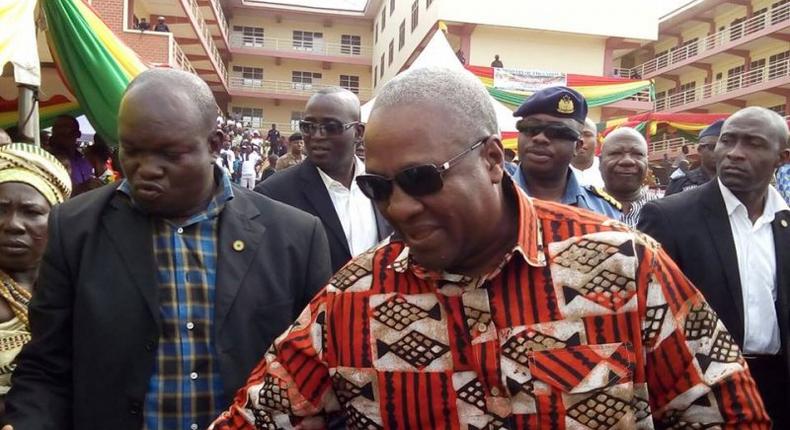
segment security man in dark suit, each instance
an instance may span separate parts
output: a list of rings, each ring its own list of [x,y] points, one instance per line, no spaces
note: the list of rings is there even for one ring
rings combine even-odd
[[[119,113],[120,157],[126,180],[87,193],[54,208],[50,214],[48,246],[43,257],[38,283],[29,310],[33,338],[19,355],[2,422],[21,430],[68,429],[90,430],[203,429],[229,403],[269,344],[290,324],[331,275],[327,239],[317,218],[232,184],[224,170],[215,166],[220,144],[215,132],[216,103],[208,85],[195,75],[171,69],[153,69],[140,74],[130,84],[122,100]]]
[[[697,187],[706,183],[716,176],[716,167],[714,151],[724,120],[718,120],[701,131],[698,138],[697,150],[700,160],[700,166],[688,172],[684,175],[670,180],[665,193],[666,196],[674,194]]]

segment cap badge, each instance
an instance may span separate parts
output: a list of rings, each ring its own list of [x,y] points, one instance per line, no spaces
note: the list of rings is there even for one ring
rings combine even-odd
[[[561,97],[558,103],[557,112],[564,114],[570,114],[574,113],[575,108],[572,100],[570,96],[566,94]]]

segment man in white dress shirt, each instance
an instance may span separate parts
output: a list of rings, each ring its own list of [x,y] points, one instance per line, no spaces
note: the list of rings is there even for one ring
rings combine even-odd
[[[786,122],[776,113],[762,107],[748,107],[735,113],[725,121],[714,151],[718,178],[691,190],[647,203],[642,210],[637,228],[657,239],[704,295],[743,351],[776,429],[790,429],[790,343],[790,209],[770,182],[775,170],[790,160],[789,134]],[[688,331],[705,330],[705,315],[702,311],[694,321],[684,321]],[[723,362],[727,359],[726,339],[721,339],[721,345],[713,345],[721,350]]]
[[[321,219],[329,239],[333,270],[336,271],[352,258],[367,250],[391,233],[391,228],[380,216],[369,199],[361,192],[354,179],[365,172],[365,165],[355,154],[356,148],[364,133],[364,126],[360,121],[360,104],[356,94],[339,87],[331,87],[318,91],[306,103],[304,119],[300,123],[300,130],[304,138],[307,159],[298,165],[280,172],[260,184],[256,190],[274,199],[306,211]]]
[[[582,144],[573,158],[570,166],[581,186],[590,186],[602,189],[604,188],[604,183],[599,166],[599,159],[595,154],[597,139],[597,128],[595,122],[588,118],[586,118],[581,138]]]

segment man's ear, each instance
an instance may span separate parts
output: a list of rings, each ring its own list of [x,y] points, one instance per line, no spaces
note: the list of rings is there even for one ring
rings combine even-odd
[[[501,182],[504,171],[504,165],[505,159],[503,145],[498,135],[492,135],[486,139],[481,150],[481,155],[483,158],[493,184]]]
[[[584,144],[584,142],[581,138],[577,140],[575,144],[573,154],[574,152],[574,156],[578,154],[578,153],[582,148]]]
[[[207,138],[209,146],[210,153],[212,154],[213,158],[218,158],[222,144],[222,139],[216,132],[212,131]]]
[[[364,123],[360,122],[355,127],[355,138],[361,140],[364,136],[365,129],[366,127]]]

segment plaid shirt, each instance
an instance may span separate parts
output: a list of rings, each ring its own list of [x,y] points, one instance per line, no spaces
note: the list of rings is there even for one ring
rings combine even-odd
[[[516,245],[493,272],[477,278],[425,270],[409,257],[409,248],[400,240],[384,244],[353,259],[336,274],[286,333],[279,337],[236,397],[233,406],[213,423],[212,429],[324,429],[328,418],[343,411],[350,429],[637,429],[670,428],[768,429],[770,424],[754,382],[736,344],[703,298],[653,240],[626,227],[622,223],[560,204],[531,200],[518,190],[519,231]]]
[[[152,218],[154,237],[154,254],[157,265],[162,326],[155,365],[144,404],[144,428],[148,430],[169,429],[193,430],[206,428],[214,417],[227,406],[214,345],[213,332],[217,254],[217,236],[219,215],[228,200],[234,198],[229,178],[221,169],[216,169],[221,178],[215,195],[204,211],[194,215],[182,224],[177,225],[165,219]],[[130,184],[125,179],[118,189],[130,196]]]
[[[790,205],[790,164],[785,164],[778,169],[776,173],[776,187],[779,192],[788,205]]]

